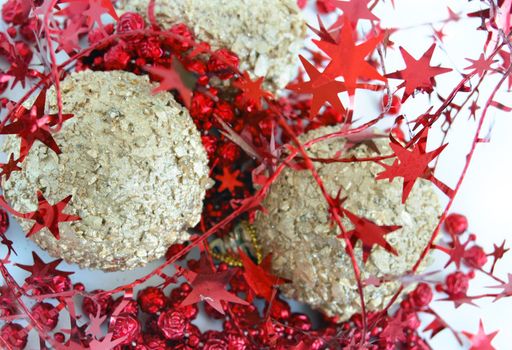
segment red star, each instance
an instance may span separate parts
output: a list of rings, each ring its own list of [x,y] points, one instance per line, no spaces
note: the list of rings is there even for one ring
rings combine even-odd
[[[476,119],[476,113],[479,108],[480,110],[480,107],[475,99],[471,104],[469,108],[470,112],[470,118],[472,117],[475,121]]]
[[[368,219],[359,217],[347,210],[344,210],[345,215],[347,216],[354,226],[354,230],[347,232],[347,235],[351,241],[352,246],[355,246],[357,240],[361,240],[363,251],[363,262],[366,262],[371,253],[373,246],[378,245],[382,247],[387,251],[395,255],[398,255],[397,251],[385,240],[384,236],[401,228],[401,226],[380,226],[369,220]],[[337,238],[343,238],[343,234],[339,234]]]
[[[83,27],[81,22],[77,21],[68,21],[65,28],[61,30],[56,30],[52,33],[55,34],[52,38],[58,43],[58,51],[62,50],[69,54],[80,49],[79,36],[88,31]]]
[[[317,115],[317,114],[326,101],[330,103],[338,113],[343,114],[345,113],[345,109],[340,100],[338,94],[346,90],[344,83],[335,80],[320,72],[309,62],[300,54],[300,59],[311,81],[292,84],[286,88],[299,93],[312,94],[312,99],[309,117],[312,118]]]
[[[494,63],[498,61],[491,58],[485,58],[484,54],[482,52],[477,60],[469,59],[471,58],[467,58],[465,59],[471,63],[472,64],[467,67],[463,68],[466,70],[470,70],[472,71],[468,74],[478,74],[481,78],[485,72],[491,68],[490,66]]]
[[[88,4],[88,9],[80,13],[76,13],[87,17],[87,21],[90,28],[92,28],[96,22],[99,27],[103,27],[101,16],[104,14],[108,14],[117,21],[119,18],[111,1],[109,0],[67,0],[63,2],[78,3],[83,3]],[[76,3],[76,8],[77,10],[82,8],[82,6],[78,6]]]
[[[10,177],[12,172],[16,171],[20,171],[21,169],[22,168],[17,165],[19,161],[20,160],[14,160],[14,156],[11,152],[8,162],[4,164],[0,164],[0,167],[2,170],[0,174],[0,177],[5,175],[5,180],[8,181]]]
[[[214,272],[210,266],[205,255],[202,255],[198,274],[189,270],[184,270],[184,276],[191,284],[193,289],[189,295],[182,301],[181,306],[185,306],[197,303],[201,301],[205,301],[216,310],[222,314],[225,314],[222,306],[221,301],[236,303],[244,305],[249,305],[246,301],[225,290],[225,287],[231,279],[236,271],[230,270],[219,272]]]
[[[444,330],[447,326],[445,322],[443,320],[436,316],[434,320],[423,330],[423,332],[432,331],[430,338],[432,338],[437,334]]]
[[[255,294],[266,299],[267,301],[271,301],[274,286],[277,286],[287,282],[287,281],[269,273],[272,256],[270,254],[265,257],[259,266],[255,264],[250,257],[240,250],[239,254],[243,264],[244,270],[243,274],[245,279],[249,286]]]
[[[350,19],[351,23],[356,24],[360,19],[375,20],[380,20],[368,9],[368,4],[371,0],[359,0],[341,1],[329,0],[334,6],[343,11],[343,14]]]
[[[402,321],[402,313],[400,309],[397,314],[388,322],[386,326],[383,330],[381,334],[382,337],[385,337],[386,340],[395,343],[398,341],[402,341],[402,342],[406,340],[406,336],[404,332],[405,327],[407,321]]]
[[[0,134],[16,134],[21,138],[20,155],[18,161],[22,162],[28,154],[33,144],[37,139],[58,154],[62,153],[60,149],[49,131],[49,127],[56,125],[58,121],[58,114],[45,115],[44,111],[46,98],[46,90],[42,90],[35,101],[30,111],[21,105],[12,112],[11,120],[15,120],[8,125],[6,125],[0,130]],[[73,117],[73,114],[63,114],[63,122]]]
[[[417,179],[422,177],[427,178],[430,172],[429,163],[439,155],[448,144],[444,145],[431,152],[426,152],[426,146],[428,133],[428,129],[425,128],[422,135],[419,140],[410,151],[398,143],[390,142],[390,146],[394,152],[397,158],[392,165],[381,163],[385,170],[377,175],[376,180],[387,179],[391,181],[396,177],[403,177],[403,186],[402,203],[405,203]]]
[[[328,76],[333,77],[342,76],[349,95],[354,95],[356,88],[358,79],[364,79],[385,81],[385,78],[381,76],[375,68],[367,62],[365,58],[372,52],[380,41],[382,36],[374,37],[361,44],[356,46],[354,40],[354,32],[351,24],[345,19],[345,23],[341,31],[339,40],[337,44],[326,41],[318,40],[312,40],[316,45],[329,56],[332,60],[326,68],[324,72]]]
[[[26,236],[29,237],[44,228],[47,228],[53,234],[56,239],[60,239],[60,234],[58,224],[61,222],[65,222],[81,220],[80,216],[65,214],[62,212],[72,197],[71,195],[67,196],[66,198],[54,205],[50,205],[43,195],[42,191],[37,191],[38,203],[38,209],[33,212],[19,215],[17,216],[36,221]]]
[[[152,93],[155,94],[162,91],[177,90],[179,93],[186,107],[189,108],[191,103],[192,93],[190,89],[183,83],[182,79],[178,73],[174,69],[170,68],[166,68],[162,66],[148,66],[144,69],[152,74],[156,76],[160,79],[159,86],[153,89]]]
[[[227,189],[234,195],[236,187],[243,187],[243,183],[237,179],[240,173],[240,170],[236,170],[231,172],[229,167],[226,165],[223,169],[223,174],[214,176],[216,179],[221,182],[218,191],[221,192]]]
[[[271,98],[272,94],[262,88],[262,84],[264,79],[265,78],[261,77],[253,81],[249,76],[247,72],[244,72],[242,76],[237,80],[233,82],[233,86],[241,90],[243,103],[251,102],[255,103],[257,110],[261,109],[261,103],[262,99],[267,98]]]
[[[491,257],[492,255],[494,260],[490,271],[493,273],[495,266],[498,260],[503,258],[504,254],[508,251],[509,251],[509,248],[505,249],[505,245],[506,241],[504,240],[500,246],[495,245],[497,244],[492,244],[494,245],[494,249],[493,253],[489,254]]]
[[[452,262],[456,265],[457,269],[459,269],[466,250],[467,245],[470,241],[468,240],[462,245],[457,235],[455,236],[451,248],[444,247],[442,246],[434,245],[434,248],[440,250],[449,255],[450,258],[444,267],[448,267]]]
[[[427,92],[429,93],[433,91],[433,85],[435,84],[434,77],[451,71],[453,69],[436,66],[435,68],[429,65],[436,46],[436,44],[432,44],[432,46],[417,60],[407,52],[404,48],[400,47],[401,53],[407,67],[403,70],[388,74],[386,77],[405,80],[398,87],[398,89],[405,87],[404,96],[403,94],[402,102],[406,101],[409,96],[413,94],[417,90]]]
[[[471,346],[469,350],[496,350],[491,344],[492,341],[498,332],[498,331],[488,334],[485,333],[483,326],[482,320],[480,320],[479,325],[478,333],[474,334],[469,333],[464,331],[462,332],[471,342]]]
[[[32,252],[33,261],[33,265],[14,264],[18,267],[30,273],[30,275],[26,280],[30,279],[34,280],[39,279],[50,279],[57,276],[67,277],[75,272],[70,272],[57,270],[57,266],[62,262],[62,259],[57,259],[50,262],[46,263],[34,252]]]
[[[507,283],[503,283],[497,286],[488,287],[491,288],[501,288],[504,290],[498,295],[497,295],[495,300],[494,301],[498,300],[504,297],[511,297],[512,295],[512,275],[510,272],[508,275],[508,281]]]

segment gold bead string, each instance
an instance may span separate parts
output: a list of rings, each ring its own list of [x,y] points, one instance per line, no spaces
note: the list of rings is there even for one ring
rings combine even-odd
[[[260,264],[262,260],[262,253],[261,246],[258,240],[256,232],[253,225],[249,224],[246,220],[240,223],[240,225],[244,232],[248,235],[256,256],[257,263]],[[212,257],[231,266],[236,267],[242,267],[243,265],[242,260],[230,253],[219,253],[214,251],[210,245],[209,250]]]

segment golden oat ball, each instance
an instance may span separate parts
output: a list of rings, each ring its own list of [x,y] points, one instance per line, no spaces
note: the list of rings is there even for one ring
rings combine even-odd
[[[262,205],[269,213],[259,212],[255,220],[254,227],[265,254],[273,253],[272,266],[275,274],[293,281],[280,287],[286,296],[308,304],[330,316],[338,316],[342,321],[361,311],[359,295],[351,261],[342,239],[335,237],[341,232],[337,226],[332,226],[326,202],[317,184],[308,170],[295,171],[287,168],[272,186]],[[403,227],[383,236],[397,252],[396,256],[375,244],[368,260],[363,264],[361,241],[356,241],[355,254],[364,280],[370,277],[397,276],[405,273],[411,269],[428,243],[441,213],[440,205],[432,184],[424,180],[417,181],[406,203],[401,203],[402,181],[375,180],[376,175],[385,169],[374,162],[340,163],[325,163],[315,162],[315,166],[329,194],[335,198],[341,186],[341,197],[348,197],[342,206],[357,216],[368,219],[378,225],[398,225]],[[347,149],[347,139],[336,138],[317,143],[308,149],[309,156],[315,158],[330,158],[343,151],[343,158],[355,157],[360,158],[378,156],[376,152],[363,143]],[[370,311],[383,308],[399,288],[399,282],[394,280],[378,286],[369,285],[364,288],[365,300]],[[306,133],[299,139],[303,142],[340,130],[335,127],[326,127]],[[393,154],[386,139],[373,140],[383,156]],[[350,231],[353,226],[346,216],[341,220],[345,228]]]
[[[52,134],[62,153],[59,155],[37,140],[22,164],[22,171],[12,173],[10,180],[2,182],[6,199],[14,209],[23,213],[34,212],[37,208],[36,190],[40,190],[51,205],[72,194],[71,200],[64,210],[66,214],[78,215],[82,220],[59,223],[60,241],[45,228],[30,237],[50,254],[85,268],[101,269],[110,271],[130,269],[143,265],[164,255],[170,244],[183,241],[188,237],[187,230],[197,224],[200,218],[206,189],[209,185],[207,156],[201,141],[200,135],[187,111],[179,105],[170,93],[150,94],[153,87],[147,77],[119,71],[105,72],[84,71],[70,75],[61,82],[63,112],[75,115],[64,122],[61,131]],[[14,135],[8,135],[3,146],[4,153],[19,155],[20,139]],[[57,111],[55,89],[48,90],[47,107],[51,114]],[[34,223],[33,219],[19,219],[23,229],[28,232]]]
[[[265,77],[265,88],[275,92],[283,88],[296,76],[298,63],[298,53],[303,46],[306,35],[306,26],[295,0],[155,0],[155,14],[157,21],[166,29],[177,23],[184,23],[190,28],[199,40],[209,43],[213,49],[226,48],[234,52],[240,58],[240,70],[249,72],[252,77]],[[147,14],[148,0],[124,0],[120,5],[122,10]]]

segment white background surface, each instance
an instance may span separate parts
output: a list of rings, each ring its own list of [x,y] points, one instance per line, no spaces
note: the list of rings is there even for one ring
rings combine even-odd
[[[493,109],[483,135],[493,125],[491,142],[478,146],[470,169],[452,210],[467,215],[470,223],[470,231],[478,235],[478,242],[488,252],[492,251],[493,243],[499,244],[511,236],[512,228],[511,200],[512,196],[512,158],[510,154],[512,147],[512,115]],[[478,302],[480,308],[464,305],[455,310],[451,302],[434,302],[433,307],[457,330],[463,330],[473,333],[477,332],[479,319],[482,318],[487,333],[500,330],[492,344],[499,350],[512,348],[512,300],[503,299],[495,303],[486,300]],[[434,55],[434,62],[454,69],[453,73],[447,74],[437,79],[441,92],[446,96],[461,78],[460,72],[469,64],[464,58],[477,59],[482,50],[485,32],[475,30],[479,23],[480,19],[464,19],[457,23],[448,24],[445,28],[445,44],[440,44]],[[468,2],[461,0],[395,0],[396,10],[392,10],[389,0],[384,5],[379,4],[373,12],[381,18],[383,27],[407,28],[448,18],[447,4],[456,12],[481,9],[479,1]],[[442,156],[437,177],[453,187],[465,158],[467,148],[472,140],[476,123],[468,120],[468,114],[463,114],[449,137],[450,145]],[[134,280],[158,266],[158,261],[146,267],[128,272],[114,273],[80,270],[74,265],[63,264],[61,269],[76,271],[71,277],[73,281],[82,281],[90,289],[109,289]],[[431,45],[432,25],[423,25],[416,28],[400,31],[392,37],[398,46],[402,46],[417,58]],[[7,236],[14,241],[19,255],[13,259],[20,263],[32,263],[31,251],[34,250],[47,261],[49,256],[30,241],[26,240],[19,226],[13,221]],[[375,116],[380,98],[380,93],[358,93],[356,115],[363,119]],[[409,119],[413,119],[426,110],[430,101],[425,94],[408,101],[401,110]],[[461,349],[449,331],[443,331],[430,342],[434,349]],[[490,292],[486,286],[497,285],[494,281],[479,275],[477,281],[473,281],[468,295]],[[512,272],[512,252],[497,264],[496,275],[505,280],[508,271]],[[387,68],[388,72],[403,68],[403,62],[397,50],[388,52],[387,62],[392,62]],[[436,254],[436,261],[431,270],[442,269],[447,258],[442,254]],[[498,80],[491,78],[481,89],[484,97]],[[501,93],[497,100],[510,106],[512,102],[510,93]],[[13,269],[20,282],[27,276],[20,269]],[[310,24],[317,25],[311,13],[306,13]],[[422,328],[432,319],[427,317]],[[433,24],[434,28],[439,29],[440,24]],[[468,348],[467,341],[463,348]],[[34,343],[31,348],[38,348]]]

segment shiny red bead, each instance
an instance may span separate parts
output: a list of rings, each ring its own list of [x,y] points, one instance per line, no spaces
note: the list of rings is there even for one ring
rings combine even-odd
[[[142,311],[152,314],[154,314],[158,312],[165,307],[166,303],[166,298],[164,294],[161,289],[154,287],[147,287],[147,288],[139,292],[138,297],[138,302]]]
[[[447,232],[452,235],[459,235],[463,233],[467,230],[468,226],[468,222],[466,217],[463,215],[454,213],[449,215],[448,216],[445,220],[444,225],[444,226]]]

